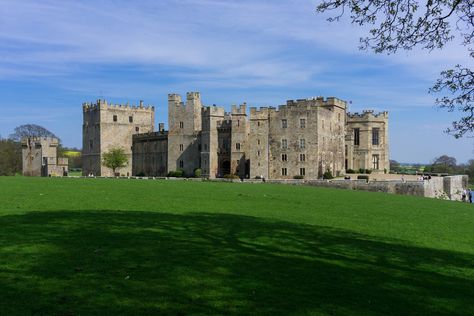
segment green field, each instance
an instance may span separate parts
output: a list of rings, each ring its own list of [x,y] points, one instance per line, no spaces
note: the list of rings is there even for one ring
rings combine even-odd
[[[335,315],[474,315],[474,206],[462,203],[387,194],[280,185],[139,180],[0,177],[0,315]]]

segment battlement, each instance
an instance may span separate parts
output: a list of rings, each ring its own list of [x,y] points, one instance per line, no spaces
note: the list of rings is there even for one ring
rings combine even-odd
[[[261,107],[258,109],[255,107],[251,107],[250,110],[250,118],[251,120],[264,119],[268,119],[269,109],[268,107]]]
[[[145,106],[143,100],[140,100],[139,105],[130,105],[129,103],[123,104],[109,104],[105,99],[98,99],[95,103],[91,102],[87,102],[83,103],[83,112],[111,109],[128,111],[126,110],[143,111],[150,111],[154,112],[155,109],[154,106],[150,105]]]
[[[206,106],[201,109],[202,116],[225,116],[225,109],[222,107],[217,106],[213,105],[214,106]]]
[[[22,139],[21,142],[22,147],[26,147],[30,146],[35,143],[38,143],[42,145],[42,146],[46,144],[50,146],[51,147],[56,147],[60,144],[58,138],[52,137],[28,137]]]
[[[189,100],[199,100],[201,99],[200,94],[200,92],[187,92],[186,95],[186,99]]]
[[[234,104],[232,105],[231,110],[231,114],[234,115],[246,115],[247,104],[244,101],[244,103],[238,106]]]
[[[323,97],[319,96],[310,98],[293,100],[287,100],[286,105],[280,105],[278,109],[287,109],[293,107],[302,107],[313,106],[311,107],[321,106],[325,107],[330,106],[336,106],[341,108],[346,109],[347,105],[347,102],[337,98],[333,97],[327,97],[326,101]]]
[[[347,113],[347,118],[353,120],[367,120],[380,119],[387,120],[388,118],[388,112],[386,111],[376,113],[372,110],[365,110],[361,113],[356,112],[354,113]]]

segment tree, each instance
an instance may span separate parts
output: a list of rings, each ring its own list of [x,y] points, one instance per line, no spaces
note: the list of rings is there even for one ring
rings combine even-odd
[[[123,148],[117,148],[112,148],[108,151],[103,154],[102,163],[105,166],[113,170],[114,175],[116,175],[116,172],[117,168],[121,168],[126,166],[128,162],[128,161],[127,157]]]
[[[434,159],[432,164],[431,169],[433,172],[442,173],[453,173],[456,167],[456,158],[445,155],[440,156]]]
[[[0,139],[0,176],[10,176],[15,174],[21,172],[22,168],[21,147],[19,143],[11,140]]]
[[[24,124],[26,125],[22,125],[15,128],[13,133],[8,137],[16,142],[20,142],[23,138],[32,137],[51,137],[58,138],[59,141],[59,139],[56,135],[45,128],[41,126],[34,124]]]
[[[360,50],[372,50],[377,53],[396,53],[399,49],[410,50],[416,47],[429,50],[440,49],[455,38],[456,33],[462,40],[462,44],[470,58],[474,58],[474,6],[470,0],[432,0],[424,1],[400,0],[376,1],[362,0],[337,0],[333,1],[320,1],[317,7],[316,12],[337,11],[336,15],[328,19],[328,21],[338,21],[349,11],[351,23],[361,26],[369,25],[370,29],[367,37],[360,39]],[[469,68],[458,64],[451,69],[442,71],[439,78],[430,90],[431,93],[445,93],[436,99],[436,103],[440,108],[444,108],[451,112],[457,110],[461,112],[461,118],[453,123],[446,131],[457,138],[474,131],[474,72]]]
[[[390,165],[390,170],[394,172],[399,172],[400,170],[400,166],[399,162],[398,162],[395,160],[391,160],[389,161]]]

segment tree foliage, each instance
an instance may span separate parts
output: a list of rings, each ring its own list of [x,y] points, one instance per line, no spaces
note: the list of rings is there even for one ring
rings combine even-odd
[[[103,165],[111,169],[113,169],[112,170],[115,176],[117,168],[121,168],[126,166],[128,162],[128,159],[123,148],[122,148],[116,147],[118,148],[112,148],[108,151],[103,154],[103,156],[102,160]]]
[[[9,176],[14,175],[21,172],[22,168],[21,147],[19,143],[12,140],[0,139],[0,176]]]
[[[395,53],[399,50],[410,50],[416,47],[429,50],[440,49],[456,37],[460,38],[470,58],[474,58],[474,6],[471,0],[433,0],[423,1],[401,0],[377,1],[361,0],[338,0],[334,1],[320,1],[317,7],[317,12],[337,12],[327,20],[332,21],[337,21],[348,14],[352,23],[361,26],[370,26],[369,35],[360,39],[360,49],[367,50],[372,50],[377,53]],[[451,69],[442,71],[439,78],[429,92],[444,94],[436,100],[437,105],[450,111],[461,111],[461,118],[453,123],[447,131],[457,138],[474,131],[474,73],[470,68],[457,64]]]
[[[8,137],[16,142],[20,142],[23,138],[32,137],[54,137],[59,139],[56,135],[45,128],[41,126],[34,124],[24,124],[26,125],[22,125],[15,128],[13,133]]]

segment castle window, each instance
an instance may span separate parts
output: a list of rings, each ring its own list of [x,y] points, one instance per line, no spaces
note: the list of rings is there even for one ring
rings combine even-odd
[[[257,151],[257,156],[260,156],[261,154],[260,150]]]
[[[300,168],[300,176],[305,176],[305,168]]]
[[[300,162],[304,162],[305,160],[305,154],[300,154]]]
[[[237,126],[240,126],[240,120],[237,120]]]
[[[241,147],[240,143],[236,143],[236,150],[240,151]]]
[[[288,125],[287,119],[282,119],[281,122],[282,128],[286,128],[285,129],[289,126]]]
[[[208,149],[208,145],[206,144],[204,144],[204,151],[207,151]]]
[[[89,143],[89,149],[92,150],[93,150],[93,140],[90,140]]]
[[[306,119],[300,119],[300,128],[305,128],[306,126]]]
[[[257,125],[259,128],[260,125],[260,121],[257,121]]]
[[[180,121],[182,122],[179,122],[179,126],[182,130],[184,127],[184,122]]]
[[[282,161],[287,161],[287,154],[282,154],[281,157]]]
[[[379,155],[377,154],[372,156],[373,168],[375,170],[379,170]]]
[[[341,113],[338,113],[338,122],[342,121],[341,120]]]
[[[281,175],[283,176],[287,176],[287,168],[282,168],[281,171]]]
[[[325,122],[326,121],[322,120],[322,127],[323,131],[325,127]]]
[[[260,139],[258,139],[257,142],[258,145],[260,145]]]
[[[135,127],[135,131],[138,132],[139,132],[139,127],[137,127],[139,126]]]
[[[373,128],[372,131],[372,145],[378,146],[379,144],[379,128]]]
[[[360,129],[358,128],[354,128],[354,145],[360,145]]]
[[[180,151],[183,151],[184,149],[184,145],[182,144],[180,144]]]
[[[299,145],[300,149],[304,149],[305,147],[305,139],[300,139],[299,141]]]
[[[129,116],[129,122],[132,123],[133,123],[133,116]]]
[[[287,149],[288,147],[287,139],[282,139],[281,145],[282,149]]]
[[[117,122],[117,115],[113,115],[113,122]]]
[[[182,168],[184,167],[184,163],[183,160],[180,160],[179,163],[179,167]]]

